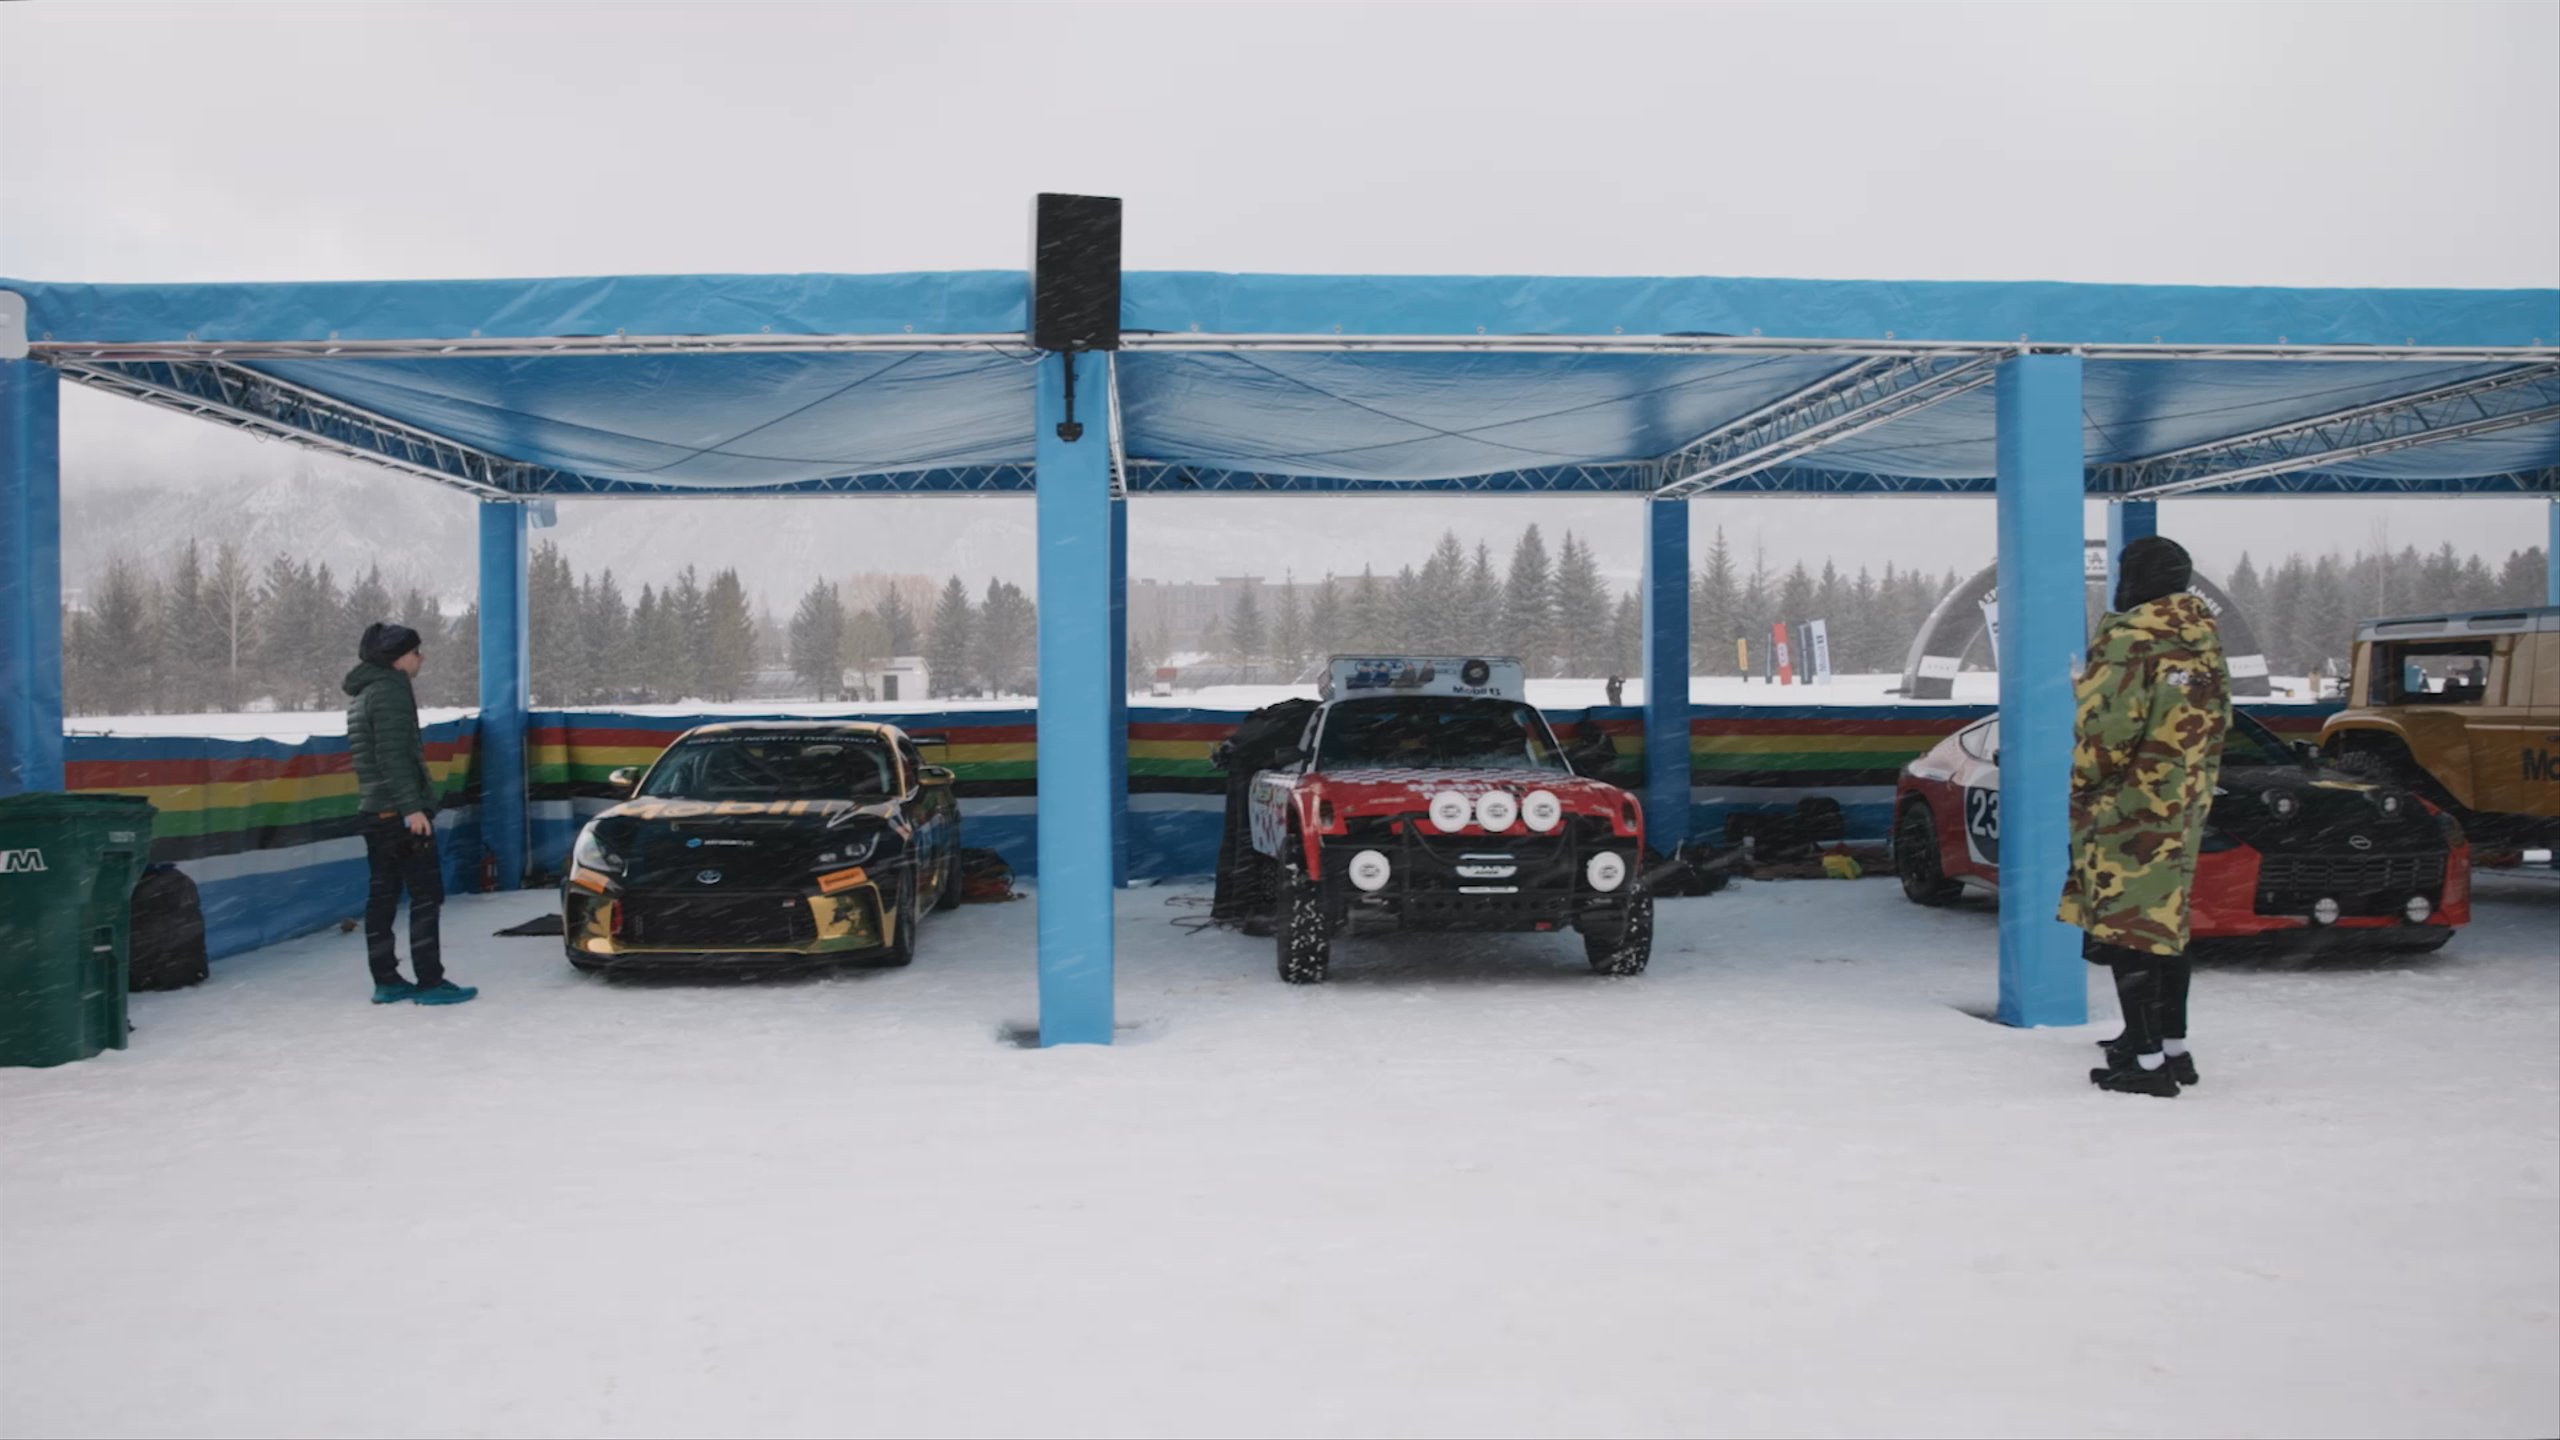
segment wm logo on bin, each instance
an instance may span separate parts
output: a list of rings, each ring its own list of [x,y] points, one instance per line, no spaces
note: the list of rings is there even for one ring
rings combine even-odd
[[[0,851],[0,874],[33,873],[48,871],[42,852],[36,849]]]

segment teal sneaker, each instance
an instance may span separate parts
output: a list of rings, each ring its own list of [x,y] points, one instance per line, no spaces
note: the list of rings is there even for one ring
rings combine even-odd
[[[447,1005],[464,1003],[473,999],[479,993],[476,987],[460,986],[448,980],[440,980],[429,986],[416,988],[413,998],[419,1005]]]
[[[397,1003],[415,999],[419,992],[416,985],[404,981],[395,983],[375,985],[371,1002],[377,1005]]]

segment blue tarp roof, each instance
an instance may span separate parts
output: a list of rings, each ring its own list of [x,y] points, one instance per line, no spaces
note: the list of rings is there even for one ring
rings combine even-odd
[[[1124,327],[1133,332],[1332,336],[1728,335],[1798,339],[2053,344],[2515,347],[2560,345],[2560,291],[2353,290],[1805,280],[1266,276],[1136,272],[1124,277]],[[1030,350],[1002,339],[981,348],[930,352],[686,353],[246,359],[246,367],[479,450],[634,490],[776,488],[851,476],[1022,465],[1032,454]],[[1647,460],[1842,368],[1841,356],[1797,354],[1130,352],[1118,361],[1125,449],[1130,458],[1214,472],[1404,484]],[[1025,278],[1016,271],[878,276],[697,276],[498,281],[106,286],[0,283],[28,298],[30,338],[55,345],[798,335],[1019,335],[1026,325]],[[2087,449],[2092,466],[2135,459],[2514,367],[2515,362],[2094,359],[2087,365]],[[1992,392],[1984,388],[1855,436],[1792,468],[1804,473],[1975,482],[1993,473]],[[2453,479],[2560,468],[2560,421],[2395,452],[2337,466],[2336,476]]]

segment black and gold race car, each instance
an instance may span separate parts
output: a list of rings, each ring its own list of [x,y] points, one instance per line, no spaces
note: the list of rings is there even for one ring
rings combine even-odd
[[[922,741],[889,724],[803,721],[713,724],[685,732],[645,773],[615,772],[632,797],[598,816],[580,832],[562,888],[565,950],[571,965],[587,971],[662,966],[863,962],[900,966],[914,959],[920,913],[955,906],[961,893],[960,822],[950,770],[923,762]]]

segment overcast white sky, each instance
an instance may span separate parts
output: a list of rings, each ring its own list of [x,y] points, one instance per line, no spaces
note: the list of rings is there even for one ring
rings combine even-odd
[[[1029,194],[1045,188],[1125,196],[1130,267],[1367,272],[1651,273],[2400,286],[2560,286],[2560,5],[1429,5],[511,6],[14,4],[0,7],[0,273],[60,282],[1019,267]],[[2362,544],[2379,514],[2400,540],[2499,550],[2539,540],[2542,514],[2524,501],[2289,505],[2220,501],[2167,506],[2163,526],[2215,550]],[[1723,501],[1692,508],[1772,538],[1817,534],[1850,565],[1941,549],[1988,553],[1986,505]],[[1333,507],[1276,516],[1260,568],[1322,569],[1342,555]],[[137,457],[170,455],[110,401],[70,409],[71,476],[131,440]],[[1136,521],[1137,569],[1174,576],[1237,568],[1183,560],[1180,511]],[[1569,523],[1600,531],[1615,570],[1633,572],[1638,516],[1601,505]],[[1364,501],[1363,533],[1438,527],[1448,507]]]

